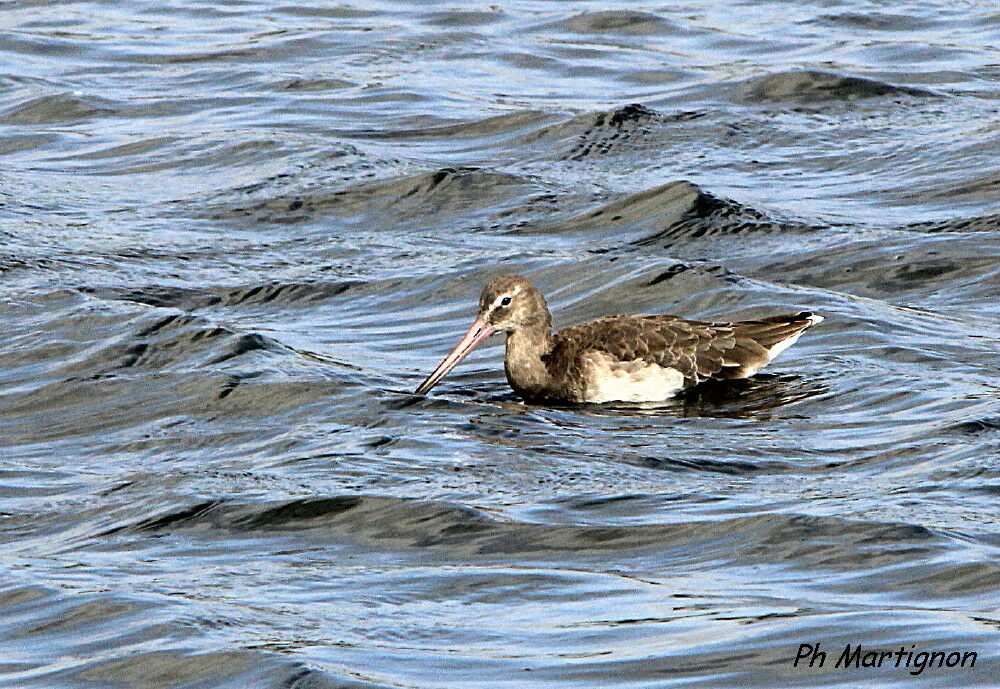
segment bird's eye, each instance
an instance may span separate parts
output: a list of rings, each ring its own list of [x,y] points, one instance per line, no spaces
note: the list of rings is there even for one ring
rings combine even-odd
[[[511,302],[511,298],[508,296],[509,297],[505,297],[500,301],[500,305],[504,307],[508,306]]]

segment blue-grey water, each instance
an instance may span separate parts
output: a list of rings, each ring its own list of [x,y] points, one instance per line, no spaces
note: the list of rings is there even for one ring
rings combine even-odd
[[[897,3],[872,0],[444,3],[202,0],[53,2],[10,0],[0,5],[0,684],[13,687],[256,688],[903,687],[1000,687],[1000,9],[993,0]],[[548,295],[557,326],[612,313],[665,312],[714,321],[812,308],[827,318],[759,377],[689,394],[661,408],[550,408],[523,404],[504,383],[499,340],[477,353],[425,398],[409,394],[467,327],[482,283],[502,272],[525,273]],[[834,667],[846,643],[867,649],[977,653],[966,667]],[[802,643],[821,644],[826,664],[792,663]]]

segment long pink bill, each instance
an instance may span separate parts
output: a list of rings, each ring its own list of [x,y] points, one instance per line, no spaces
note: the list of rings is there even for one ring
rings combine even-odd
[[[437,384],[441,379],[476,347],[496,332],[483,318],[476,318],[467,332],[454,348],[437,367],[415,390],[415,394],[425,394]]]

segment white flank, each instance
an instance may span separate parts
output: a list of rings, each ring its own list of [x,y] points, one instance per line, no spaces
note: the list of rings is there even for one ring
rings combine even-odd
[[[663,367],[640,360],[621,362],[602,352],[591,351],[583,355],[587,385],[585,402],[598,403],[617,401],[630,402],[644,402],[661,401],[672,397],[684,387],[684,375],[675,368]]]
[[[768,350],[768,364],[776,358],[776,357],[787,349],[797,341],[801,335],[802,331],[791,337],[777,343]]]

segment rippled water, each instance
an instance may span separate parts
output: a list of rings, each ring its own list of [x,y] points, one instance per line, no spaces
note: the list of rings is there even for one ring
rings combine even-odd
[[[995,3],[767,2],[608,3],[523,1],[471,8],[439,3],[14,2],[0,4],[0,214],[0,572],[0,679],[13,687],[555,687],[996,686],[1000,619],[1000,167],[1000,14]],[[474,355],[427,398],[409,394],[470,322],[482,283],[501,272],[524,272],[549,296],[557,326],[616,312],[666,312],[711,320],[810,308],[828,317],[761,376],[697,391],[659,409],[525,406],[503,382],[500,342]],[[977,652],[975,668],[833,668],[845,643],[871,648]],[[800,644],[820,642],[831,657],[823,667],[792,666]]]

